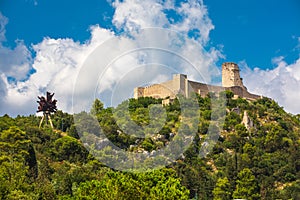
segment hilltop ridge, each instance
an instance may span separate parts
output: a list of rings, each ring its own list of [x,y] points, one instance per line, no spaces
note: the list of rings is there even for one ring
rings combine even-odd
[[[39,117],[33,116],[12,118],[7,115],[0,117],[0,195],[1,199],[106,199],[151,199],[155,198],[168,199],[231,199],[236,198],[259,199],[299,199],[300,189],[300,122],[299,117],[287,113],[273,100],[266,98],[250,101],[240,98],[234,99],[231,91],[225,91],[226,101],[226,116],[223,127],[217,142],[210,153],[202,159],[199,155],[199,151],[208,133],[208,128],[213,116],[211,112],[211,97],[205,97],[197,96],[199,107],[200,119],[197,133],[192,143],[183,154],[171,165],[145,173],[118,172],[105,166],[89,153],[80,140],[72,115],[59,111],[52,116],[54,128],[60,131],[53,130],[48,126],[38,129]],[[167,114],[167,121],[161,130],[153,136],[138,140],[118,127],[113,115],[114,108],[104,108],[102,102],[96,99],[91,110],[109,140],[119,147],[127,151],[138,152],[151,152],[163,148],[169,144],[177,133],[181,114],[179,101],[175,99],[173,103],[165,106]],[[149,105],[160,104],[162,100],[149,97],[142,97],[137,99],[129,99],[118,106],[123,106],[128,102],[131,119],[141,126],[149,124]],[[246,112],[253,125],[247,128],[242,122]],[[90,121],[86,123],[90,129],[90,133],[92,137],[94,124]],[[124,126],[129,121],[124,117]],[[104,149],[105,153],[112,149]],[[84,115],[89,113],[80,113]]]

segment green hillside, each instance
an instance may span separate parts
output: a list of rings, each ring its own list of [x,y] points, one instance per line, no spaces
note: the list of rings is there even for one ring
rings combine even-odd
[[[226,91],[226,117],[222,123],[222,129],[216,143],[204,158],[199,156],[207,138],[212,136],[208,134],[213,126],[216,116],[223,112],[212,112],[212,98],[217,98],[211,94],[205,98],[197,96],[199,104],[199,119],[186,122],[190,124],[197,122],[197,133],[185,152],[174,162],[162,168],[148,171],[143,173],[133,172],[122,172],[108,167],[88,152],[96,149],[85,148],[83,143],[79,138],[80,123],[72,115],[59,111],[52,116],[54,130],[46,125],[38,129],[40,117],[32,116],[18,116],[14,118],[4,115],[0,119],[0,199],[175,199],[218,199],[222,200],[231,199],[300,199],[300,116],[287,113],[274,101],[267,98],[260,99],[256,101],[248,101],[244,99],[232,99],[233,94]],[[166,114],[166,123],[161,119],[156,119],[157,123],[161,123],[162,127],[153,137],[147,135],[143,138],[136,132],[131,135],[122,131],[118,124],[129,126],[128,122],[132,120],[139,126],[146,126],[150,124],[149,106],[156,104],[161,104],[161,100],[150,98],[139,98],[126,100],[116,108],[104,108],[102,103],[96,99],[90,113],[96,117],[98,125],[85,119],[85,139],[92,139],[93,131],[99,124],[106,137],[118,147],[131,152],[155,152],[168,146],[178,133],[182,118],[182,112],[179,101],[175,100],[172,104],[165,106]],[[117,109],[129,104],[129,117]],[[82,111],[77,119],[88,114]],[[118,115],[118,123],[114,115]]]

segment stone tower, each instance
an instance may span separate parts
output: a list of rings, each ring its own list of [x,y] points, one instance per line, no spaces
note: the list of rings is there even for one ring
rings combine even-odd
[[[244,85],[243,86],[242,78],[240,78],[240,72],[239,68],[237,64],[232,62],[226,62],[222,64],[222,86],[225,87],[229,87],[238,86],[243,88],[246,89]]]

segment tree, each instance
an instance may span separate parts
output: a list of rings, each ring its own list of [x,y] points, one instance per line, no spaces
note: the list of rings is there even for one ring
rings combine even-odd
[[[95,100],[90,111],[91,114],[95,116],[98,116],[96,115],[100,114],[104,107],[103,103],[98,99],[95,99]]]
[[[23,163],[19,158],[19,161],[13,160],[15,159],[10,156],[1,156],[0,159],[0,199],[6,199],[13,193],[17,191],[28,191],[29,189],[29,180],[27,176],[28,172],[28,168],[25,164],[23,160]]]
[[[189,191],[185,187],[181,185],[180,180],[175,175],[173,170],[169,169],[163,169],[161,170],[153,171],[145,173],[136,173],[114,172],[109,172],[100,180],[94,180],[81,183],[74,191],[74,199],[99,199],[103,200],[114,199],[162,199],[188,199]]]
[[[189,195],[189,191],[183,186],[180,183],[179,179],[178,179],[171,177],[166,180],[162,180],[158,182],[155,186],[151,188],[150,193],[149,199],[159,199],[163,200],[174,199],[188,199]]]
[[[229,112],[231,113],[228,113],[225,119],[225,121],[223,127],[224,129],[228,131],[234,129],[234,127],[238,124],[240,124],[242,120],[241,119],[240,115],[238,115],[238,114],[234,112]]]
[[[258,186],[254,176],[249,168],[244,168],[243,170],[238,173],[238,179],[236,182],[236,188],[234,192],[233,193],[233,198],[238,198],[251,200],[260,199],[259,187]]]
[[[36,177],[37,175],[37,164],[35,152],[32,144],[25,132],[21,130],[17,127],[16,126],[12,126],[7,130],[2,131],[0,135],[0,150],[1,148],[0,156],[2,155],[11,157],[14,160],[23,162],[23,158],[25,162],[25,163],[29,168],[30,176]]]
[[[230,190],[231,186],[229,181],[226,176],[225,178],[220,178],[218,179],[215,187],[213,191],[214,199],[215,200],[231,200],[231,194],[232,192]]]
[[[7,199],[29,199],[29,195],[31,190],[29,182],[34,180],[37,176],[37,163],[34,149],[31,142],[25,132],[16,127],[17,126],[12,126],[8,129],[0,132],[0,190],[0,198]]]
[[[95,179],[95,171],[91,168],[94,167],[90,163],[82,165],[78,165],[64,161],[65,162],[59,164],[55,172],[52,176],[52,186],[56,193],[61,196],[62,195],[72,195],[73,189],[72,191],[72,187],[78,187],[79,184],[88,181],[92,181],[90,180]],[[98,176],[102,175],[98,172],[97,176]]]
[[[78,140],[74,138],[69,136],[65,136],[65,137],[60,138],[55,141],[54,146],[56,150],[56,157],[57,157],[59,161],[65,160],[69,160],[71,162],[78,162],[76,161],[85,162],[86,160],[88,155],[88,151],[85,148]]]

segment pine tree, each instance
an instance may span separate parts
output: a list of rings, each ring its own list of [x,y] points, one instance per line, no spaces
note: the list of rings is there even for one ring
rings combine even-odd
[[[215,200],[231,200],[231,193],[230,189],[231,187],[228,179],[227,180],[227,177],[223,178],[220,178],[218,179],[215,187],[213,191],[214,199]]]
[[[239,199],[244,199],[251,200],[260,199],[259,189],[256,181],[254,176],[249,168],[244,168],[243,170],[238,173],[238,179],[236,182],[236,188],[234,192],[233,193],[233,198]]]

